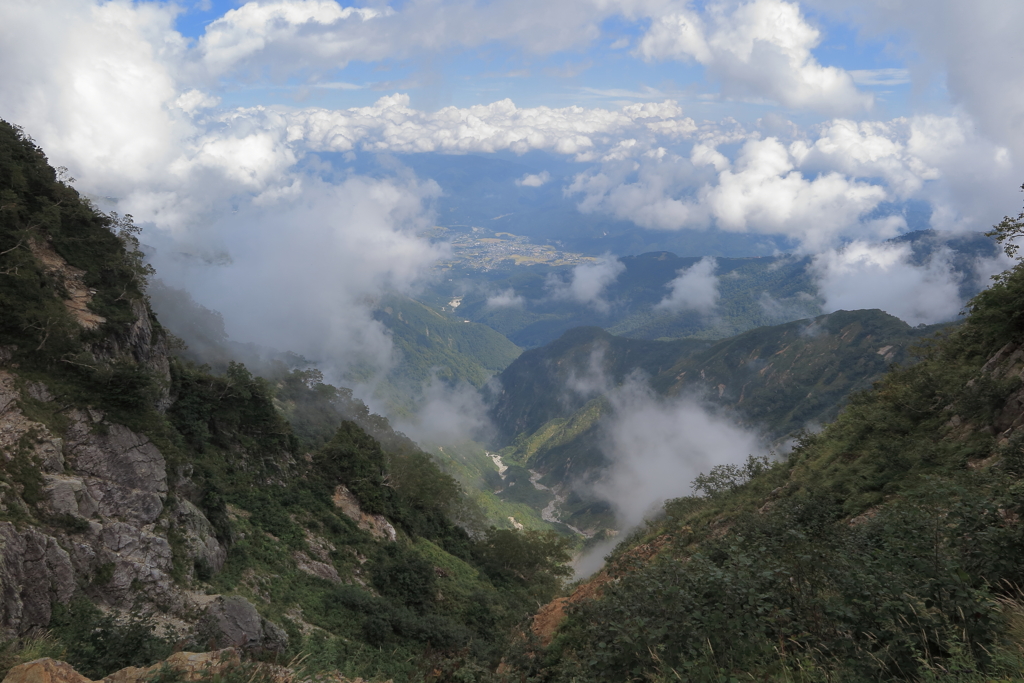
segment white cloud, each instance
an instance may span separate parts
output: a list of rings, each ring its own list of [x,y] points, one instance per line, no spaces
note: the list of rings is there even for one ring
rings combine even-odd
[[[607,392],[607,396],[613,410],[605,425],[601,448],[611,464],[593,488],[593,493],[612,504],[618,522],[625,530],[637,526],[667,499],[690,495],[692,480],[720,464],[742,464],[749,455],[762,453],[762,446],[758,437],[688,396],[664,399],[655,395],[643,378],[632,376],[622,385]],[[576,564],[577,576],[586,576],[599,568],[612,544],[589,551]]]
[[[714,310],[720,297],[718,286],[720,280],[715,274],[717,260],[713,257],[704,257],[691,267],[679,270],[676,277],[665,286],[671,290],[669,294],[657,304],[654,308],[675,312],[686,310],[694,310],[706,314]]]
[[[637,159],[613,157],[598,170],[578,174],[564,192],[568,195],[584,195],[577,206],[583,213],[606,212],[646,228],[669,230],[706,227],[709,222],[708,209],[692,196],[692,189],[706,184],[710,175],[702,169],[695,168],[687,159],[658,149]]]
[[[1017,158],[1024,157],[1024,77],[1019,65],[1024,61],[1024,44],[1019,39],[1019,26],[1024,25],[1024,4],[1010,0],[981,3],[965,3],[958,0],[804,0],[809,4],[844,21],[857,23],[864,36],[871,40],[886,39],[894,53],[906,58],[914,84],[927,87],[936,79],[943,83],[950,102],[964,112],[964,118],[973,121],[979,134],[996,144],[1010,149]]]
[[[175,105],[186,113],[192,115],[200,110],[215,107],[221,102],[220,98],[203,92],[196,89],[192,89],[184,93],[175,100]]]
[[[788,235],[800,241],[809,250],[815,250],[849,233],[891,238],[901,226],[890,221],[866,223],[861,219],[890,196],[884,187],[854,180],[836,171],[805,177],[797,167],[799,159],[775,138],[747,140],[733,162],[706,143],[693,146],[689,160],[660,150],[650,150],[635,161],[606,163],[598,172],[579,173],[565,192],[583,195],[579,205],[581,212],[604,211],[644,227],[667,230],[705,227],[713,222],[720,230]]]
[[[544,171],[539,174],[526,174],[521,178],[516,180],[515,183],[518,186],[533,187],[539,187],[550,181],[551,177],[549,171]]]
[[[383,58],[387,53],[371,31],[366,31],[362,24],[386,14],[371,8],[342,7],[332,0],[279,0],[275,2],[249,2],[211,22],[198,43],[204,62],[212,74],[221,74],[238,69],[241,64],[260,55],[259,65],[278,63],[289,71],[313,64],[319,65],[328,59],[340,67],[359,52],[371,58]]]
[[[68,166],[85,191],[102,195],[123,195],[128,189],[161,177],[191,130],[187,115],[173,104],[180,98],[175,65],[186,48],[184,40],[172,29],[175,11],[171,6],[120,2],[97,4],[85,1],[54,3],[14,1],[0,8],[0,62],[5,66],[0,81],[0,115],[10,122],[22,125],[43,147],[55,164]]]
[[[514,289],[510,288],[490,296],[486,300],[486,307],[495,309],[500,308],[522,308],[525,304],[525,298],[521,295],[516,295]]]
[[[395,420],[395,428],[424,446],[458,444],[467,440],[486,441],[493,433],[493,426],[489,418],[482,394],[470,385],[463,383],[453,387],[434,376],[423,392],[414,416],[405,416]]]
[[[346,7],[331,0],[274,0],[247,3],[211,23],[198,45],[205,65],[213,74],[246,72],[257,75],[266,70],[280,75],[306,70],[317,76],[345,66],[351,61],[371,62],[388,59],[401,59],[443,51],[455,47],[474,47],[490,41],[506,42],[538,55],[587,46],[600,36],[599,22],[633,3],[582,0],[551,3],[546,0],[498,0],[486,3],[460,1],[441,3],[430,0],[410,0],[396,10],[390,8]]]
[[[855,181],[835,172],[808,179],[795,168],[795,161],[788,150],[775,138],[746,142],[732,168],[721,171],[716,186],[707,189],[703,196],[720,229],[741,232],[781,233],[797,238],[811,250],[828,244],[854,226],[861,230],[860,219],[887,198],[887,192],[883,187]],[[885,238],[893,235],[882,233]]]
[[[871,244],[855,242],[840,250],[830,250],[815,257],[810,268],[816,279],[820,296],[824,299],[824,311],[829,312],[837,310],[880,309],[912,325],[935,323],[954,319],[964,305],[959,293],[961,276],[955,272],[950,262],[952,254],[948,249],[939,249],[921,266],[911,262],[912,251],[909,244]]]
[[[825,67],[818,63],[811,51],[821,40],[821,33],[804,19],[798,4],[776,0],[753,0],[745,3],[717,2],[708,5],[702,15],[689,9],[653,17],[651,25],[636,49],[636,54],[648,60],[676,59],[693,60],[705,66],[712,75],[721,81],[723,94],[728,97],[745,98],[768,98],[789,107],[804,108],[830,113],[861,111],[872,108],[873,96],[858,91],[850,74],[837,67]]]
[[[229,261],[213,267],[196,258],[183,259],[179,253],[190,247],[189,242],[152,235],[156,240],[155,265],[166,283],[187,289],[200,304],[223,313],[226,329],[233,340],[254,342],[303,354],[337,377],[356,362],[386,370],[392,361],[390,337],[371,314],[373,299],[390,290],[409,292],[412,286],[445,251],[443,246],[431,246],[415,234],[433,223],[423,204],[440,192],[436,184],[352,177],[335,186],[306,177],[301,192],[240,206],[238,212],[221,217],[191,250],[194,254],[217,250],[229,256]]]
[[[606,427],[607,439],[603,448],[611,463],[607,474],[594,490],[612,503],[620,521],[626,526],[634,526],[666,499],[691,494],[691,481],[699,474],[708,472],[714,465],[743,462],[750,455],[761,451],[758,436],[739,427],[729,419],[715,414],[687,395],[664,400],[655,395],[645,381],[634,376],[607,394],[612,407],[612,418]]]
[[[408,95],[397,94],[381,98],[373,106],[340,110],[308,109],[286,114],[289,139],[301,140],[313,150],[346,151],[357,148],[374,151],[463,153],[508,150],[521,154],[536,149],[571,155],[584,153],[622,131],[634,126],[634,118],[625,112],[600,109],[586,109],[576,106],[556,109],[547,107],[519,108],[509,99],[466,108],[446,107],[434,113],[427,113],[410,108]]]
[[[609,310],[610,305],[603,297],[605,289],[616,280],[625,269],[624,264],[612,255],[606,255],[592,263],[587,263],[576,266],[571,272],[568,282],[553,274],[549,276],[545,285],[554,299],[567,300],[590,306],[602,312]]]

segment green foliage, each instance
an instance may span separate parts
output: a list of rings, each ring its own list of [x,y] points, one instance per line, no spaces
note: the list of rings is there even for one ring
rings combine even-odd
[[[570,558],[568,551],[570,542],[567,538],[552,531],[518,530],[499,529],[492,527],[476,545],[475,552],[480,568],[498,585],[508,585],[526,588],[541,601],[548,600],[559,590],[562,578],[571,574],[572,570],[567,565]]]
[[[411,299],[394,294],[381,299],[374,316],[389,328],[400,362],[390,375],[399,384],[427,382],[435,373],[438,379],[452,383],[463,381],[478,387],[483,385],[491,375],[502,370],[519,355],[520,349],[503,335],[484,325],[464,322],[464,319],[442,313]]]
[[[1022,212],[1016,217],[1007,216],[989,232],[985,235],[995,238],[998,244],[1003,247],[1004,251],[1009,258],[1016,258],[1020,245],[1015,242],[1024,235],[1024,212]],[[1024,185],[1020,188],[1024,191]]]
[[[672,552],[625,575],[619,582],[606,588],[604,599],[579,606],[556,646],[573,664],[556,664],[554,680],[562,680],[561,670],[595,681],[641,680],[646,672],[675,670],[687,680],[717,680],[717,672],[759,672],[760,677],[780,676],[785,668],[811,663],[820,670],[842,670],[843,680],[873,680],[919,676],[922,658],[942,658],[958,645],[965,645],[975,659],[984,665],[998,637],[998,618],[988,591],[989,582],[1009,580],[1008,567],[1024,560],[1024,544],[1006,537],[989,498],[988,482],[966,480],[961,485],[935,481],[861,525],[852,527],[843,520],[839,503],[824,494],[790,498],[767,514],[744,516],[723,538],[706,540],[695,553]],[[979,556],[1005,561],[1003,568],[978,566]]]
[[[770,460],[765,456],[758,456],[750,455],[745,463],[741,466],[726,464],[713,466],[707,474],[702,473],[695,478],[692,486],[695,493],[706,496],[713,497],[732,491],[745,483],[754,477],[766,472],[770,467]]]
[[[114,612],[103,614],[84,597],[76,597],[69,605],[55,604],[51,623],[52,634],[64,648],[66,660],[82,674],[93,679],[99,679],[113,672],[128,666],[146,666],[169,656],[173,650],[174,642],[173,637],[160,637],[155,634],[155,625],[152,618],[136,612],[125,614]]]
[[[65,651],[63,645],[50,633],[42,633],[19,638],[14,638],[4,641],[0,641],[0,676],[5,678],[10,669],[21,664],[45,657],[50,657],[56,659],[64,659]]]
[[[433,567],[423,558],[409,547],[398,544],[389,544],[384,550],[370,572],[374,587],[383,595],[396,600],[405,605],[421,610],[433,605],[436,598],[436,579]]]

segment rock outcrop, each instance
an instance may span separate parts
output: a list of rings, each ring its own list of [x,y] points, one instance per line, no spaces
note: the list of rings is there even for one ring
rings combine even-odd
[[[121,609],[133,606],[141,595],[144,603],[179,612],[193,608],[187,593],[171,579],[176,561],[168,533],[173,527],[182,540],[186,572],[199,565],[213,573],[222,569],[227,552],[217,539],[212,525],[198,508],[182,498],[169,498],[167,464],[161,452],[149,439],[124,426],[107,420],[102,412],[91,409],[62,410],[61,433],[25,414],[20,403],[30,399],[35,405],[52,406],[53,398],[45,385],[38,382],[22,383],[13,370],[0,367],[0,459],[24,476],[0,484],[0,512],[16,512],[27,524],[0,523],[0,632],[14,636],[48,626],[53,602],[67,602],[79,586],[101,604]]]
[[[0,613],[0,625],[16,633],[24,633],[35,628],[45,628],[51,619],[51,605],[55,602],[68,602],[75,590],[75,575],[70,555],[54,538],[32,528],[19,531],[12,523],[4,522],[0,524]]]
[[[212,635],[215,643],[222,647],[236,647],[249,651],[265,653],[283,652],[287,647],[288,637],[283,630],[271,622],[261,617],[254,606],[244,598],[238,596],[222,597],[213,602],[207,609],[204,621],[204,630]]]
[[[237,650],[230,648],[209,652],[179,652],[172,655],[166,660],[149,667],[127,667],[102,678],[102,683],[143,683],[151,680],[160,671],[169,670],[177,674],[175,678],[190,682],[213,679],[240,665],[241,661]],[[2,683],[94,683],[89,679],[77,672],[70,664],[50,658],[41,658],[11,668]]]
[[[396,531],[392,524],[382,515],[365,513],[361,508],[357,498],[344,485],[336,487],[333,496],[333,502],[344,514],[355,522],[360,528],[370,532],[374,537],[394,542],[397,538]]]

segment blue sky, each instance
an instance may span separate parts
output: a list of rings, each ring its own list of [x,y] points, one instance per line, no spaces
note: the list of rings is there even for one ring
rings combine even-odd
[[[736,117],[753,118],[776,105],[715,107],[706,97],[716,95],[716,84],[699,64],[674,61],[643,62],[629,53],[649,26],[650,19],[632,19],[617,14],[600,21],[600,36],[584,45],[547,54],[528,53],[496,42],[473,48],[453,48],[410,58],[351,62],[343,68],[325,71],[318,83],[309,83],[309,73],[297,73],[268,82],[240,82],[228,76],[221,81],[225,103],[242,106],[276,103],[338,107],[367,106],[377,99],[376,94],[398,88],[411,95],[413,106],[429,110],[450,105],[464,107],[508,96],[522,106],[608,105],[638,99],[672,98],[693,103],[714,116],[721,109]],[[854,25],[814,11],[804,11],[808,22],[822,31],[822,41],[812,52],[821,63],[853,71],[891,71],[861,86],[877,95],[875,113],[890,117],[913,114],[915,107],[934,107],[943,94],[932,86],[912,97],[903,54],[890,38],[862,37]],[[195,42],[202,38],[209,24],[245,3],[212,1],[182,4],[173,26],[181,35]],[[358,86],[350,89],[321,87],[330,82]],[[391,3],[399,11],[403,3]],[[697,8],[708,3],[694,3]]]

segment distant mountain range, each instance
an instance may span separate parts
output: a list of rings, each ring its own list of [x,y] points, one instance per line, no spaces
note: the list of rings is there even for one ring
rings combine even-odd
[[[680,272],[697,264],[701,259],[662,251],[618,258],[622,270],[592,303],[553,296],[553,282],[565,282],[571,277],[572,267],[541,264],[529,266],[513,265],[483,269],[460,263],[440,277],[417,297],[432,308],[450,311],[455,300],[459,317],[488,325],[521,347],[533,348],[545,345],[576,326],[596,326],[618,335],[640,339],[667,339],[684,338],[723,339],[760,326],[773,325],[822,314],[822,303],[811,267],[812,257],[776,256],[716,259],[714,273],[719,298],[712,310],[669,310],[657,306],[670,292],[670,284]],[[975,275],[973,265],[977,257],[992,258],[999,252],[992,240],[979,233],[952,237],[928,230],[909,233],[891,241],[912,245],[911,261],[920,265],[939,249],[949,249],[953,268],[963,276],[959,294],[965,299],[975,295],[984,284]]]

